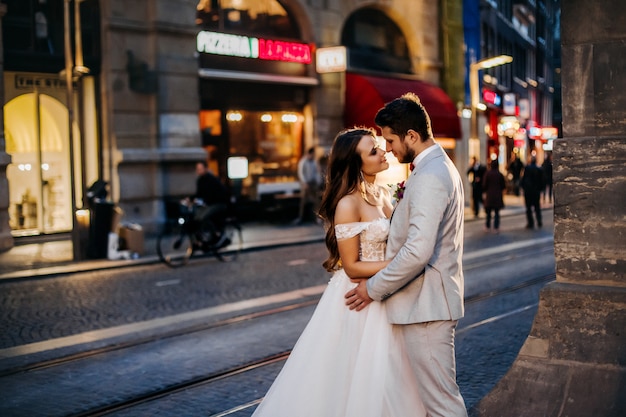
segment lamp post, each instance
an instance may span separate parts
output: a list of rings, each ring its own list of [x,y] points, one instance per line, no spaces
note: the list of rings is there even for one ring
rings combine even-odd
[[[76,175],[75,157],[74,128],[76,121],[74,94],[74,80],[88,73],[89,69],[83,66],[82,43],[80,28],[80,3],[85,0],[74,0],[74,15],[75,25],[74,36],[77,62],[75,67],[72,52],[72,34],[70,30],[70,4],[72,0],[64,0],[64,49],[65,67],[60,75],[65,79],[67,96],[69,153],[70,165],[70,179],[72,222],[72,231],[71,235],[73,248],[73,260],[81,260],[85,258],[85,228],[89,226],[85,224],[85,216],[78,213],[77,206]],[[82,131],[81,136],[81,199],[84,200],[84,158],[82,154]]]
[[[470,86],[471,110],[470,129],[469,146],[470,154],[475,155],[480,155],[480,139],[478,133],[478,129],[477,112],[480,99],[479,94],[480,90],[479,85],[479,70],[490,68],[506,64],[512,62],[513,58],[507,55],[500,55],[496,57],[486,58],[470,64],[470,71],[469,78]]]
[[[69,119],[69,130],[68,128],[69,144],[70,174],[70,187],[72,219],[72,234],[71,232],[73,251],[73,260],[79,260],[83,259],[82,253],[80,249],[81,245],[80,237],[79,224],[76,214],[77,205],[76,200],[75,169],[75,164],[74,157],[75,153],[74,146],[74,124],[75,120],[74,107],[73,68],[74,65],[71,46],[70,17],[70,4],[71,0],[64,0],[64,44],[65,66],[63,75],[65,79],[67,99],[67,107]]]

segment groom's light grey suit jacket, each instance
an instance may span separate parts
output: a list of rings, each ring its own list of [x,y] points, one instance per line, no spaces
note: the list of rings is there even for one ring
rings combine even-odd
[[[387,258],[393,258],[389,265],[368,280],[367,287],[370,297],[379,301],[385,300],[389,322],[396,324],[408,324],[444,320],[457,320],[464,315],[464,281],[462,268],[464,204],[463,184],[456,168],[439,144],[435,144],[436,148],[417,164],[407,179],[403,197],[393,212],[386,253]]]

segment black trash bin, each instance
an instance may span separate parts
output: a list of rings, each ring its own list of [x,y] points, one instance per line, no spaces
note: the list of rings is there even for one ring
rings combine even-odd
[[[101,180],[96,180],[87,190],[86,194],[88,207],[92,207],[95,202],[105,200],[108,194],[108,182]]]
[[[108,252],[108,244],[109,234],[112,230],[112,225],[115,205],[111,202],[95,200],[91,205],[90,211],[91,219],[87,256],[92,259],[96,259],[107,258]]]
[[[87,257],[93,259],[107,258],[108,252],[108,236],[112,229],[112,225],[114,213],[114,204],[105,200],[108,194],[108,182],[101,180],[97,180],[87,189],[87,203],[90,213],[89,240],[87,246]]]

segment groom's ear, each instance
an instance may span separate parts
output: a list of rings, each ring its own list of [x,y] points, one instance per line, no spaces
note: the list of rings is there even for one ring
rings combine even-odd
[[[412,129],[409,129],[407,132],[407,136],[409,136],[411,143],[412,144],[419,143],[421,140],[419,133]]]

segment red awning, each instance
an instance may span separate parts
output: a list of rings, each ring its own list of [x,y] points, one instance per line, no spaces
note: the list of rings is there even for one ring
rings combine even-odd
[[[434,136],[461,139],[461,131],[460,122],[456,107],[452,101],[443,90],[431,84],[422,81],[346,73],[346,91],[344,117],[345,127],[364,126],[375,128],[374,118],[378,110],[387,103],[407,92],[413,92],[419,97],[430,117]]]

